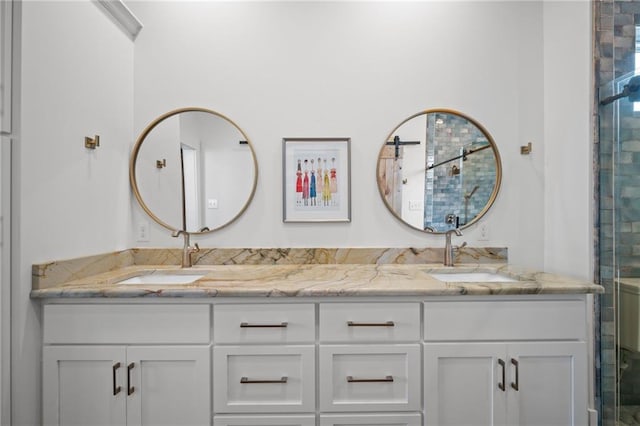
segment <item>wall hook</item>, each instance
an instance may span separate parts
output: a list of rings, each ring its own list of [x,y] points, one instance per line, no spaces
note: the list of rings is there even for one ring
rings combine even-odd
[[[156,162],[156,166],[158,169],[162,169],[162,168],[166,167],[166,159],[161,159],[163,160],[157,160]]]
[[[100,139],[99,135],[95,135],[94,138],[89,137],[85,137],[84,142],[85,149],[86,148],[90,149],[94,149],[99,146],[100,146]]]
[[[530,141],[526,146],[522,146],[520,147],[522,156],[523,155],[529,155],[532,151],[532,144]]]

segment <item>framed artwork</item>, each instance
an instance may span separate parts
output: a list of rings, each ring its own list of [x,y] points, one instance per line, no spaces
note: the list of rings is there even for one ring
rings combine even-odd
[[[350,222],[351,218],[350,191],[350,138],[283,138],[283,222]]]

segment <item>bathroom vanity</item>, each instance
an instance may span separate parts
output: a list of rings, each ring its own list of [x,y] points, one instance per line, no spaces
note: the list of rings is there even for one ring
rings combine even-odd
[[[603,291],[598,285],[507,266],[506,249],[454,247],[450,237],[478,221],[494,203],[501,183],[501,162],[495,141],[478,122],[460,113],[446,109],[430,110],[409,117],[386,138],[379,157],[377,177],[382,200],[396,218],[418,231],[446,236],[445,249],[237,249],[204,250],[190,243],[190,235],[207,234],[228,225],[244,212],[256,191],[257,161],[251,144],[243,131],[223,115],[203,108],[186,108],[166,113],[150,123],[137,140],[131,157],[130,174],[133,194],[148,217],[184,240],[183,250],[137,249],[89,258],[33,266],[33,299],[41,300],[43,332],[43,416],[45,425],[93,425],[336,426],[367,425],[421,426],[522,425],[589,425],[592,310],[589,295]],[[221,181],[242,182],[231,208],[216,216],[200,204],[205,198],[217,204],[217,192],[189,201],[189,194],[202,185],[184,185],[193,178],[206,185]],[[213,172],[228,169],[209,164],[203,170],[186,167],[185,157],[214,154],[214,158],[234,158],[236,176],[211,177]],[[156,127],[166,125],[184,132],[169,145]],[[409,213],[401,206],[414,199]],[[302,203],[300,209],[323,207]]]
[[[587,425],[589,400],[589,319],[592,314],[587,294],[601,292],[602,287],[545,273],[534,273],[499,264],[467,264],[448,269],[432,264],[289,264],[281,265],[202,265],[187,269],[164,265],[130,265],[53,284],[54,268],[49,265],[35,265],[33,298],[41,301],[43,313],[43,424],[236,425],[464,425],[483,424],[538,425]],[[163,281],[185,274],[197,276],[188,284],[170,284]],[[142,283],[118,284],[133,277],[145,277]]]

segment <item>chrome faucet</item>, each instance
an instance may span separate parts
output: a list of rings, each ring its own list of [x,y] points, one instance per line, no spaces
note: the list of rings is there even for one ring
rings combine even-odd
[[[190,246],[190,236],[189,232],[182,230],[177,230],[172,233],[172,237],[179,237],[181,233],[184,238],[184,242],[181,265],[183,268],[188,267],[192,267],[192,263],[191,254],[199,252],[199,247],[197,243],[193,246]]]
[[[454,266],[454,250],[459,249],[466,246],[466,241],[460,246],[452,246],[452,235],[461,236],[463,235],[459,228],[455,228],[445,232],[445,237],[444,260],[444,266]]]

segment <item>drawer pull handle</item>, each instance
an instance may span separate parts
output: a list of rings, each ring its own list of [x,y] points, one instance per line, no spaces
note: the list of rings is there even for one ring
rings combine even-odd
[[[350,321],[348,321],[347,324],[350,327],[394,327],[395,323],[392,321],[388,321],[380,323],[361,323]]]
[[[501,374],[502,374],[501,382],[498,385],[499,389],[503,391],[503,393],[506,389],[505,384],[505,364],[504,360],[500,359],[498,359],[498,364],[501,366],[502,370]]]
[[[515,366],[515,383],[513,382],[512,381],[511,386],[514,390],[519,391],[519,365],[518,361],[512,358],[511,360],[511,364]]]
[[[378,378],[370,379],[362,378],[364,379],[355,378],[352,376],[347,376],[347,382],[352,383],[364,383],[385,382],[394,382],[394,380],[393,376],[389,375],[384,378]]]
[[[113,394],[114,396],[120,393],[121,391],[121,386],[117,386],[116,380],[117,370],[121,367],[121,363],[117,361],[117,363],[113,365],[112,369],[113,387]]]
[[[242,322],[240,325],[241,328],[287,328],[288,326],[288,322],[282,322],[279,324],[253,324],[245,322]]]
[[[284,376],[280,378],[282,379],[270,380],[253,380],[246,377],[241,377],[240,382],[242,384],[286,384],[288,380],[288,376]]]
[[[132,395],[133,394],[135,389],[134,387],[130,385],[131,381],[131,371],[134,367],[135,365],[132,361],[127,367],[127,381],[128,395]]]

